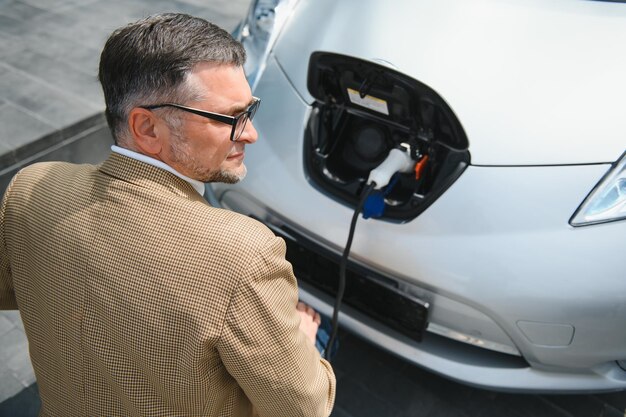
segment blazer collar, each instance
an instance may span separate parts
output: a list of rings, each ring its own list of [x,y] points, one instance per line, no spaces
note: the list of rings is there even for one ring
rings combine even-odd
[[[106,160],[99,166],[99,170],[103,173],[138,186],[151,189],[171,192],[190,199],[205,201],[189,183],[169,172],[160,168],[114,152],[112,152]]]

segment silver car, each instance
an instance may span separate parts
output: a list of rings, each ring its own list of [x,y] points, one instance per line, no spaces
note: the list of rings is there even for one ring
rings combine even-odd
[[[394,166],[381,187],[369,196],[353,236],[339,325],[417,365],[461,382],[490,389],[532,392],[588,392],[626,389],[626,253],[622,245],[626,230],[626,3],[582,0],[256,0],[236,32],[248,51],[247,75],[255,95],[264,100],[255,122],[260,139],[246,155],[249,177],[235,186],[214,184],[208,189],[211,202],[259,219],[285,239],[303,300],[330,316],[337,289],[339,262],[347,241],[351,219],[373,171],[380,170],[394,151],[410,161],[409,166]]]

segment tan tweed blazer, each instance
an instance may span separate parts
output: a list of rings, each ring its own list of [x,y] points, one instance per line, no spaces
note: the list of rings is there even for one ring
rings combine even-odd
[[[335,379],[331,368],[298,327],[296,281],[290,264],[284,259],[285,243],[259,222],[233,212],[211,207],[188,183],[163,170],[114,153],[100,166],[48,163],[35,164],[18,173],[7,190],[0,211],[0,308],[21,310],[42,401],[41,416],[250,416],[253,408],[263,417],[327,416],[332,408],[335,392]]]

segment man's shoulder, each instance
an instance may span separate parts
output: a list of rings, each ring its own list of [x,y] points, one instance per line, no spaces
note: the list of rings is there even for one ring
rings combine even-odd
[[[178,235],[173,243],[176,251],[180,253],[194,253],[195,262],[202,264],[202,268],[208,270],[219,270],[227,273],[217,281],[224,279],[228,287],[239,280],[233,281],[233,276],[248,280],[260,277],[248,275],[247,271],[253,266],[266,265],[269,259],[276,255],[284,257],[284,244],[269,228],[262,223],[250,217],[228,210],[209,206],[205,204],[203,209],[191,213],[194,217],[183,221],[175,220],[167,223],[171,227],[183,226],[177,230]],[[218,285],[214,282],[210,285]]]
[[[69,192],[73,192],[75,188],[68,187],[68,184],[76,184],[78,178],[87,178],[96,171],[96,166],[92,165],[82,164],[82,165],[64,162],[39,162],[27,166],[18,171],[13,177],[6,191],[10,189],[15,190],[17,195],[26,196],[33,192],[39,193],[45,190],[49,193],[58,193],[67,188]]]
[[[49,162],[38,162],[27,166],[21,169],[16,176],[20,180],[24,180],[48,176],[52,174],[56,177],[67,175],[76,175],[82,173],[88,173],[96,171],[96,165],[84,164],[79,164],[57,161],[51,161]]]
[[[249,248],[252,245],[257,245],[264,246],[271,240],[276,238],[275,234],[265,225],[259,221],[248,216],[226,209],[212,207],[207,205],[198,219],[198,225],[205,225],[204,230],[214,238],[226,242],[233,246],[244,245]]]

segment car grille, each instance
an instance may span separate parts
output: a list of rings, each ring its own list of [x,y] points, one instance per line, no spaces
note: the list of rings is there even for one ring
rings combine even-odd
[[[401,292],[397,289],[397,282],[367,270],[354,264],[349,264],[346,273],[346,287],[343,302],[389,327],[417,341],[421,341],[424,332],[427,326],[428,305],[424,302]],[[339,257],[329,252],[325,254],[323,249],[301,237],[294,238],[294,232],[290,231],[284,236],[287,246],[287,258],[291,263],[298,279],[302,280],[332,296],[336,296],[339,279]]]

